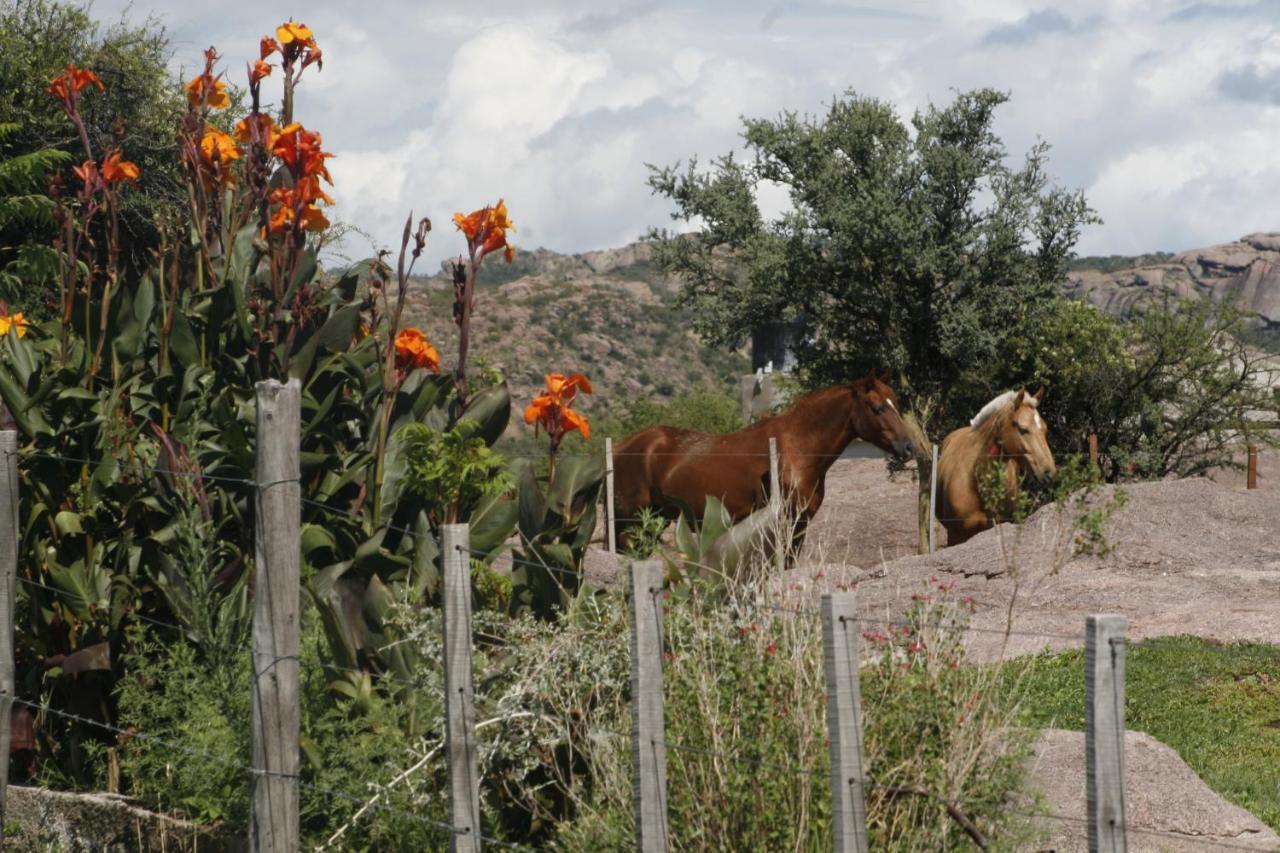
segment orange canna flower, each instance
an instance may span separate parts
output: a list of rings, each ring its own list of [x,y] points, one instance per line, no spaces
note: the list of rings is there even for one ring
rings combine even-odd
[[[98,173],[97,167],[94,161],[90,160],[85,160],[81,165],[72,167],[73,173],[80,178],[84,186],[91,188],[96,184]]]
[[[309,177],[323,177],[332,185],[332,180],[324,161],[334,155],[321,150],[321,138],[319,133],[306,130],[301,124],[292,123],[281,130],[272,146],[272,153],[288,166],[296,178]]]
[[[436,373],[440,372],[438,351],[427,340],[421,331],[411,326],[399,331],[395,339],[396,363],[397,370],[403,373],[419,368],[425,367]]]
[[[304,44],[313,40],[313,34],[310,28],[304,24],[290,20],[278,26],[276,33],[280,45],[287,46],[299,42]]]
[[[269,149],[273,147],[279,135],[279,130],[271,116],[265,113],[250,114],[236,123],[233,132],[234,138],[242,144],[249,144],[257,142]]]
[[[593,393],[589,380],[582,373],[574,373],[568,376],[558,373],[546,375],[547,390],[540,393],[524,411],[525,424],[536,424],[551,434],[555,446],[570,431],[577,430],[586,438],[591,437],[588,419],[572,409],[571,405],[579,390],[587,394]]]
[[[47,89],[48,93],[68,104],[72,94],[77,94],[89,85],[94,85],[101,91],[105,91],[105,87],[95,73],[90,70],[80,68],[72,64],[68,64],[64,73],[54,78]]]
[[[506,230],[516,230],[514,224],[510,219],[504,200],[500,199],[496,206],[483,208],[466,215],[459,212],[455,213],[454,222],[467,238],[472,250],[482,256],[503,248],[506,261],[510,263],[514,256],[514,248],[509,245],[506,239]]]
[[[122,180],[128,180],[136,183],[140,175],[140,170],[135,163],[123,160],[120,151],[114,151],[105,158],[101,171],[104,182],[108,184]]]
[[[214,109],[220,109],[230,106],[230,97],[226,90],[226,83],[213,77],[210,73],[206,72],[195,77],[184,86],[190,106],[198,108],[204,106]]]
[[[281,51],[281,46],[276,40],[268,36],[263,36],[260,42],[260,60],[265,60],[273,54]]]
[[[287,64],[300,57],[304,60],[301,67],[305,68],[313,63],[322,68],[322,54],[310,28],[303,24],[289,20],[277,28],[278,48]],[[266,50],[266,40],[264,39],[262,50]]]
[[[29,324],[21,312],[16,312],[11,315],[7,314],[0,314],[0,337],[14,332],[20,338],[25,336]]]
[[[231,136],[210,126],[205,132],[200,144],[201,167],[205,174],[206,182],[210,184],[216,183],[229,184],[234,182],[234,176],[229,167],[231,163],[242,156],[241,150]]]
[[[257,60],[254,64],[249,74],[250,85],[256,84],[271,74],[273,69],[272,65],[262,60]]]

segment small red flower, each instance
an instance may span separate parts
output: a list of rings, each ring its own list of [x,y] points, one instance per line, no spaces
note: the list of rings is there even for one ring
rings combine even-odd
[[[775,642],[770,642],[765,649],[765,653],[768,655],[772,655],[777,651],[777,646]]]

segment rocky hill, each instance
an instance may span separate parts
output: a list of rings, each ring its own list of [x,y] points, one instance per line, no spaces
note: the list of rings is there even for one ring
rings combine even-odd
[[[676,303],[677,287],[652,265],[649,245],[638,243],[615,249],[564,255],[541,249],[519,254],[510,266],[491,259],[482,267],[473,322],[472,354],[479,360],[501,369],[507,378],[517,405],[523,407],[542,386],[545,372],[584,372],[594,384],[595,396],[581,399],[582,409],[601,413],[638,397],[669,396],[710,384],[728,390],[735,377],[750,367],[745,353],[712,349],[702,344],[693,332],[691,318]],[[457,331],[452,319],[452,283],[447,269],[414,282],[406,309],[408,323],[422,327],[448,364],[456,353]]]
[[[1068,295],[1087,300],[1113,314],[1127,316],[1144,305],[1170,296],[1180,298],[1192,297],[1237,298],[1247,308],[1258,313],[1266,330],[1280,333],[1280,233],[1254,233],[1231,243],[1169,255],[1143,256],[1128,268],[1116,269],[1116,259],[1079,259],[1065,284]]]
[[[541,388],[546,371],[584,371],[596,386],[596,397],[582,400],[583,408],[600,414],[637,397],[674,395],[706,384],[731,389],[737,376],[750,370],[746,351],[728,352],[704,346],[692,331],[691,317],[676,304],[678,285],[653,266],[650,245],[638,243],[619,248],[575,254],[560,254],[543,249],[519,253],[511,266],[491,260],[483,269],[478,291],[472,351],[480,361],[502,369],[520,406]],[[1231,243],[1173,254],[1076,259],[1064,285],[1066,292],[1122,317],[1164,297],[1235,297],[1262,317],[1260,335],[1273,343],[1280,342],[1280,233],[1255,233]],[[449,362],[456,349],[456,328],[452,321],[452,278],[446,270],[415,281],[408,305],[408,321],[423,328]]]

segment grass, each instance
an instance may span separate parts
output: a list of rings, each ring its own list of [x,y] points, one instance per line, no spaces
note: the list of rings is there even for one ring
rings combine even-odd
[[[1176,750],[1209,787],[1280,832],[1280,647],[1261,644],[1221,644],[1193,637],[1176,637],[1129,644],[1126,662],[1126,728],[1146,732]],[[1033,726],[1084,729],[1083,650],[1035,657],[1026,681],[1023,705]]]

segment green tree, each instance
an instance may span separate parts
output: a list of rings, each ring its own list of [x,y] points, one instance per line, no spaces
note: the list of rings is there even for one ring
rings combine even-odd
[[[30,287],[47,291],[55,287],[58,265],[58,254],[49,244],[31,239],[30,235],[48,232],[54,225],[54,205],[45,193],[48,175],[71,158],[66,152],[47,148],[9,156],[7,141],[21,129],[15,123],[0,123],[0,298],[11,304],[18,304],[29,300]]]
[[[693,161],[686,170],[654,169],[649,182],[655,192],[676,202],[675,218],[702,222],[702,231],[691,235],[652,231],[657,265],[685,280],[684,301],[695,309],[698,331],[712,344],[738,346],[760,323],[803,316],[810,334],[798,355],[802,380],[814,386],[850,379],[873,368],[890,368],[909,403],[939,433],[965,419],[996,392],[1023,380],[1009,347],[1020,332],[1032,335],[1054,298],[1082,226],[1096,220],[1081,193],[1054,187],[1045,171],[1048,145],[1037,142],[1016,168],[992,127],[995,111],[1008,97],[990,89],[960,94],[951,105],[916,113],[909,128],[888,103],[850,93],[835,99],[824,117],[814,118],[785,113],[776,119],[746,119],[744,138],[751,158],[720,157],[704,172]],[[758,206],[757,191],[765,181],[783,186],[792,206],[776,219],[765,219]]]
[[[1264,357],[1241,340],[1250,316],[1233,303],[1204,300],[1172,301],[1151,307],[1126,324],[1091,305],[1062,298],[1049,313],[1036,338],[1020,338],[1016,344],[1029,381],[1046,384],[1050,390],[1042,407],[1056,452],[1076,452],[1085,447],[1088,434],[1098,435],[1104,476],[1108,479],[1199,475],[1218,467],[1239,467],[1239,450],[1245,441],[1274,446],[1280,439],[1255,421],[1259,414],[1280,410],[1280,401],[1267,382],[1268,365]]]
[[[46,88],[69,62],[94,71],[106,83],[106,92],[86,101],[83,117],[95,155],[117,145],[141,170],[140,186],[122,198],[120,217],[122,260],[133,268],[143,268],[159,241],[156,222],[169,219],[175,210],[186,205],[176,141],[184,102],[179,85],[167,69],[171,53],[167,31],[153,18],[135,24],[124,19],[104,27],[91,18],[88,6],[54,0],[0,0],[0,128],[0,143],[6,163],[17,162],[26,180],[13,185],[0,176],[0,207],[11,207],[11,199],[45,192],[45,171],[83,158],[80,142]],[[7,288],[22,283],[21,309],[38,313],[55,285],[49,275],[49,249],[37,257],[18,248],[36,242],[51,244],[55,229],[50,218],[25,216],[15,220],[0,213],[0,253],[10,253],[0,264],[22,259],[2,283]],[[62,152],[55,161],[47,153]]]

